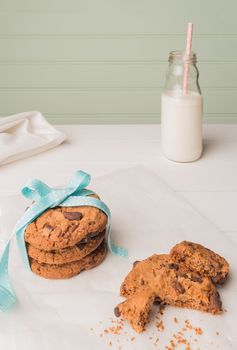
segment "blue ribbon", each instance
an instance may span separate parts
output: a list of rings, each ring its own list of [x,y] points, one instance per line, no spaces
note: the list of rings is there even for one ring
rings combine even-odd
[[[18,245],[24,265],[30,268],[24,237],[24,233],[26,226],[30,224],[30,223],[47,209],[59,206],[92,206],[100,209],[108,216],[107,235],[107,240],[110,251],[115,254],[121,256],[127,256],[127,250],[117,246],[111,241],[111,214],[109,209],[105,203],[100,200],[93,197],[88,197],[89,195],[94,194],[94,192],[86,189],[91,179],[90,175],[82,171],[77,171],[66,188],[60,189],[55,189],[51,188],[41,181],[36,179],[30,179],[22,190],[22,194],[35,202],[26,211],[23,216],[19,219],[14,228],[11,236],[7,244],[0,261],[0,309],[4,311],[10,308],[16,301],[16,296],[9,279],[8,269],[10,245],[10,242],[13,236],[16,234]]]

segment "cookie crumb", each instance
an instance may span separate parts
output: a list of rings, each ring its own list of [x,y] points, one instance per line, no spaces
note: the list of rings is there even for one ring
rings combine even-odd
[[[219,333],[220,332],[216,331],[216,335],[219,335]]]
[[[188,329],[192,330],[193,328],[189,321],[190,320],[185,320],[184,324],[185,322],[185,327]]]
[[[188,321],[190,320],[185,320],[181,330],[173,334],[173,335],[170,339],[168,344],[165,347],[166,350],[178,350],[182,345],[182,349],[187,350],[191,350],[190,340],[192,342],[193,342],[197,343],[197,339],[191,334],[189,333],[193,332],[197,335],[201,335],[204,331],[199,327],[195,327]],[[194,348],[197,350],[199,349]]]
[[[156,323],[156,327],[159,331],[163,332],[165,328],[163,321],[162,320]]]
[[[165,304],[161,303],[160,306],[158,313],[161,315],[163,315],[164,314]]]
[[[131,337],[131,341],[134,341],[135,339],[135,337]]]
[[[178,322],[178,320],[175,316],[173,320],[174,322],[175,323],[177,324]]]
[[[111,322],[113,324],[112,326],[105,329],[103,331],[100,335],[102,337],[109,334],[117,335],[121,334],[122,331],[124,327],[124,321],[122,319],[118,320],[116,320],[112,319]]]
[[[112,341],[110,341],[109,344],[109,346],[112,346]]]
[[[193,330],[195,330],[196,335],[202,335],[203,333],[203,332],[202,328],[198,327],[197,327]]]
[[[153,344],[156,348],[158,346],[159,338],[156,338],[155,342]]]

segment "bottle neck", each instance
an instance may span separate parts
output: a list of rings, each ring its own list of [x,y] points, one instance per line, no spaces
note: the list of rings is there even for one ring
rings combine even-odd
[[[166,82],[164,90],[166,91],[178,93],[182,94],[184,77],[185,68],[188,64],[188,91],[191,93],[196,93],[201,95],[201,90],[199,84],[199,72],[196,65],[197,59],[196,54],[192,51],[189,57],[185,57],[184,52],[182,51],[172,51],[169,55],[169,60],[168,58],[169,64],[168,69],[166,77]]]
[[[186,57],[185,54],[185,52],[177,50],[175,51],[171,51],[169,54],[169,60],[168,58],[169,63],[173,64],[174,63],[180,64],[184,62],[186,62],[190,64],[194,64],[194,66],[197,62],[197,58],[196,53],[192,51],[190,55],[191,56]]]

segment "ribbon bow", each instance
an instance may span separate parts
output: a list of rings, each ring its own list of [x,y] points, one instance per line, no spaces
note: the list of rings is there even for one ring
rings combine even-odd
[[[91,179],[90,175],[82,171],[77,171],[66,188],[58,189],[51,188],[41,181],[36,179],[30,179],[22,190],[22,194],[26,197],[34,201],[34,204],[30,206],[24,214],[18,221],[15,226],[1,258],[0,265],[0,308],[4,311],[11,307],[16,301],[16,296],[12,288],[9,278],[8,269],[10,242],[13,236],[16,235],[18,245],[24,264],[29,268],[30,268],[24,237],[24,233],[26,226],[30,223],[47,209],[59,206],[92,206],[98,208],[104,212],[108,217],[107,236],[107,240],[110,251],[115,254],[121,256],[127,256],[127,250],[117,246],[111,241],[111,214],[109,209],[105,203],[98,199],[91,197],[87,197],[95,192],[86,189]]]

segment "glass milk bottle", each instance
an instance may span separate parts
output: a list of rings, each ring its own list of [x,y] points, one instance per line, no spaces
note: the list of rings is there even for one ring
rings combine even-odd
[[[165,87],[161,97],[161,138],[162,150],[164,154],[168,159],[179,162],[189,162],[197,160],[201,156],[202,150],[202,126],[203,104],[203,100],[198,82],[199,74],[196,64],[196,55],[193,51],[188,60],[184,61],[183,57],[184,53],[181,51],[172,51],[169,56],[169,63]],[[185,64],[188,65],[188,77],[186,91],[184,89],[184,76]]]

